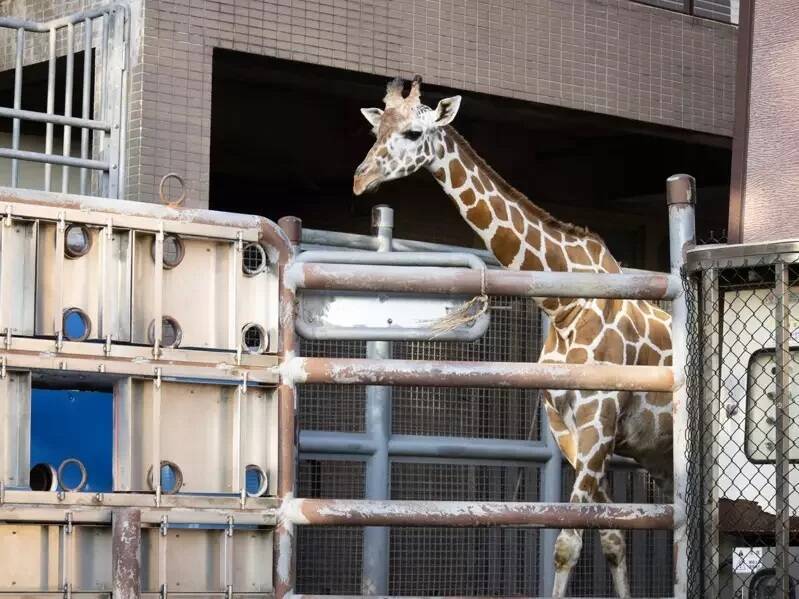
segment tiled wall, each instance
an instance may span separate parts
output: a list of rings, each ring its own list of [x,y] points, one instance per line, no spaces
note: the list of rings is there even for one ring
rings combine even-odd
[[[799,5],[788,0],[755,3],[752,49],[748,142],[743,209],[743,242],[749,242],[799,238],[799,198],[796,191],[799,186],[799,151],[796,146],[799,133],[799,37],[796,25],[799,14]]]
[[[190,204],[208,205],[212,51],[217,47],[373,73],[385,76],[422,74],[426,82],[723,135],[731,135],[736,27],[623,0],[285,0],[140,0],[134,1],[133,14],[143,15],[143,23],[133,25],[126,198],[155,202],[159,178],[171,170],[180,174],[188,183]],[[47,0],[14,0],[10,4],[28,4],[29,18],[43,18]],[[54,4],[82,5],[90,0],[71,0]]]

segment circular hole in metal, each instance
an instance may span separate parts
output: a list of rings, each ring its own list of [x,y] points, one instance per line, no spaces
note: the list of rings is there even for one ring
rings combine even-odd
[[[248,243],[244,245],[242,253],[242,269],[245,274],[251,276],[261,273],[265,270],[267,263],[267,257],[264,249],[259,243]]]
[[[62,324],[62,330],[64,338],[71,341],[82,341],[88,338],[91,331],[91,321],[86,313],[79,308],[71,307],[64,310]]]
[[[161,346],[167,348],[175,348],[179,346],[182,339],[182,330],[177,320],[170,316],[166,315],[162,317],[162,325]],[[150,324],[148,332],[149,341],[150,345],[155,343],[155,321],[153,320]]]
[[[43,463],[38,463],[31,468],[29,478],[29,482],[31,490],[36,491],[41,491],[56,492],[58,485],[58,475],[56,470],[51,464]]]
[[[163,255],[162,262],[165,269],[170,269],[179,265],[182,261],[185,255],[185,247],[183,241],[178,235],[172,234],[165,234],[163,242]],[[151,253],[153,260],[155,260],[156,250],[156,239],[154,239],[151,248]]]
[[[92,242],[90,231],[86,226],[78,224],[69,224],[65,231],[65,255],[70,258],[78,258],[88,253],[91,248]]]
[[[178,465],[168,460],[163,460],[160,465],[160,476],[161,492],[164,494],[174,494],[178,492],[183,485],[183,477],[182,472]],[[152,466],[148,468],[147,483],[152,491],[156,490],[153,483]]]
[[[75,458],[68,458],[63,461],[58,468],[57,473],[57,478],[59,486],[65,491],[70,492],[80,491],[85,487],[88,478],[86,469],[82,462]]]
[[[264,495],[267,491],[269,483],[268,478],[264,470],[258,465],[251,464],[246,466],[245,471],[245,490],[248,497],[259,497]]]
[[[244,350],[248,353],[253,354],[262,353],[266,348],[268,344],[267,339],[267,335],[263,327],[254,323],[249,323],[242,328],[242,345]]]

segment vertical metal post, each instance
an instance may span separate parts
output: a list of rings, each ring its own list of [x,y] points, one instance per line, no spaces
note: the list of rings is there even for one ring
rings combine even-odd
[[[365,495],[367,499],[385,500],[390,498],[390,477],[389,442],[391,434],[391,408],[392,388],[388,386],[367,386],[366,391],[366,405],[365,424],[366,432],[374,444],[375,452],[367,458],[365,474]],[[389,547],[389,527],[365,527],[363,532],[362,595],[386,595],[388,591]],[[372,212],[372,227],[378,241],[378,252],[390,252],[393,234],[393,209],[384,205],[374,206]],[[373,359],[390,359],[392,355],[392,343],[387,341],[367,341],[367,357]]]
[[[64,114],[68,117],[72,116],[73,87],[74,73],[74,25],[70,22],[67,26],[67,45],[66,68],[65,95],[65,101]],[[71,127],[65,124],[63,135],[63,156],[70,156],[71,150]],[[69,167],[62,165],[62,181],[61,192],[66,194],[69,190]]]
[[[777,594],[782,597],[790,597],[790,580],[789,571],[792,560],[790,553],[790,494],[792,490],[789,479],[790,471],[789,452],[793,442],[789,434],[790,418],[790,396],[789,392],[790,376],[790,320],[788,295],[789,291],[789,274],[788,265],[781,260],[775,265],[776,271],[775,294],[776,298],[775,313],[775,402],[776,406],[775,475],[776,512],[775,525],[775,569],[779,592]]]
[[[673,440],[674,492],[674,593],[675,599],[681,599],[687,596],[687,536],[686,513],[687,469],[687,388],[686,384],[687,346],[687,306],[685,294],[681,293],[672,303],[672,361],[675,374],[676,388],[673,394]],[[680,276],[685,262],[686,251],[695,244],[695,230],[694,209],[696,198],[695,180],[690,175],[678,174],[667,178],[667,199],[669,218],[671,273]]]
[[[48,115],[54,115],[55,87],[56,63],[56,28],[50,28],[49,33],[49,48],[48,71],[47,96],[47,105],[46,109]],[[53,123],[46,123],[46,130],[45,153],[51,155],[53,148]],[[44,171],[45,180],[44,185],[45,191],[51,191],[52,168],[51,164],[45,162]]]
[[[702,272],[702,319],[701,323],[702,355],[702,370],[708,374],[703,376],[701,397],[701,417],[698,424],[701,428],[700,462],[703,492],[701,513],[703,534],[702,541],[703,545],[701,566],[704,576],[703,590],[706,597],[717,597],[732,593],[732,586],[726,587],[722,579],[721,538],[719,532],[719,488],[720,474],[718,464],[721,404],[720,397],[720,322],[719,270],[714,266]]]
[[[126,105],[127,80],[126,76],[127,38],[126,31],[127,27],[126,10],[120,6],[111,9],[104,19],[107,23],[107,44],[104,57],[105,61],[104,68],[106,76],[104,94],[104,103],[105,109],[104,120],[109,123],[111,128],[103,158],[109,162],[108,176],[103,187],[103,195],[110,198],[121,198],[121,186],[124,179],[124,166],[122,162],[122,151],[126,139],[125,132],[126,113],[123,109]]]
[[[84,59],[83,63],[82,98],[81,117],[84,119],[90,119],[90,94],[89,96],[91,73],[91,62],[90,60],[92,52],[91,46],[92,40],[92,19],[88,18],[84,20],[84,36],[83,43]],[[88,152],[89,148],[89,129],[85,127],[81,129],[81,158],[85,159],[89,158]],[[87,191],[88,171],[86,168],[80,168],[80,195],[86,195]]]
[[[296,488],[295,468],[297,451],[296,398],[296,389],[294,381],[283,375],[278,388],[278,411],[279,443],[278,470],[278,497],[283,501],[294,498]],[[295,581],[295,548],[294,524],[287,518],[280,516],[275,530],[276,542],[275,569],[275,598],[280,599],[292,596],[294,591]],[[279,264],[279,277],[281,282],[280,311],[280,338],[279,353],[284,362],[290,359],[299,351],[295,329],[295,290],[289,285],[285,284],[285,269],[290,257]],[[301,241],[302,225],[301,220],[295,217],[283,217],[277,223],[285,232],[295,251]]]
[[[141,513],[139,509],[131,508],[122,508],[113,510],[112,518],[112,599],[139,599],[141,595],[140,585],[141,573],[140,551],[141,539]]]
[[[563,461],[560,449],[550,430],[543,402],[541,402],[540,408],[542,427],[542,434],[550,454],[543,468],[543,486],[540,501],[549,502],[561,502],[562,471]],[[545,528],[540,531],[539,541],[540,545],[540,585],[539,594],[543,597],[552,592],[555,578],[554,559],[554,550],[557,537],[559,531],[554,528]],[[542,347],[545,342],[550,328],[549,316],[541,310]]]
[[[22,77],[23,73],[24,36],[25,30],[21,26],[17,31],[15,72],[14,79],[14,109],[21,110]],[[20,133],[20,118],[14,118],[12,128],[12,147],[15,151],[19,149]],[[12,159],[11,168],[11,187],[18,187],[18,159]]]

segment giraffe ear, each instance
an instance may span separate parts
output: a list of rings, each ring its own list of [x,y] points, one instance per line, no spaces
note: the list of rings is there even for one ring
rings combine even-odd
[[[362,108],[361,112],[366,119],[372,126],[374,128],[378,128],[380,120],[383,114],[383,110],[376,108]]]
[[[449,98],[442,99],[438,104],[435,113],[435,122],[436,126],[441,127],[450,124],[454,119],[459,109],[461,101],[461,96],[457,95]]]

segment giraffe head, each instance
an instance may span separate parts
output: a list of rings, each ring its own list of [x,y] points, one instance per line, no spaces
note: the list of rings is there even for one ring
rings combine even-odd
[[[360,109],[362,113],[370,124],[376,137],[376,141],[361,164],[356,168],[353,184],[353,191],[355,195],[376,189],[381,183],[407,176],[433,160],[434,156],[433,143],[439,129],[451,123],[457,113],[461,99],[460,95],[442,99],[434,110],[420,102],[420,90],[421,78],[417,75],[413,80],[408,96],[403,96],[404,82],[398,78],[389,83],[384,99],[385,109],[373,108]]]

